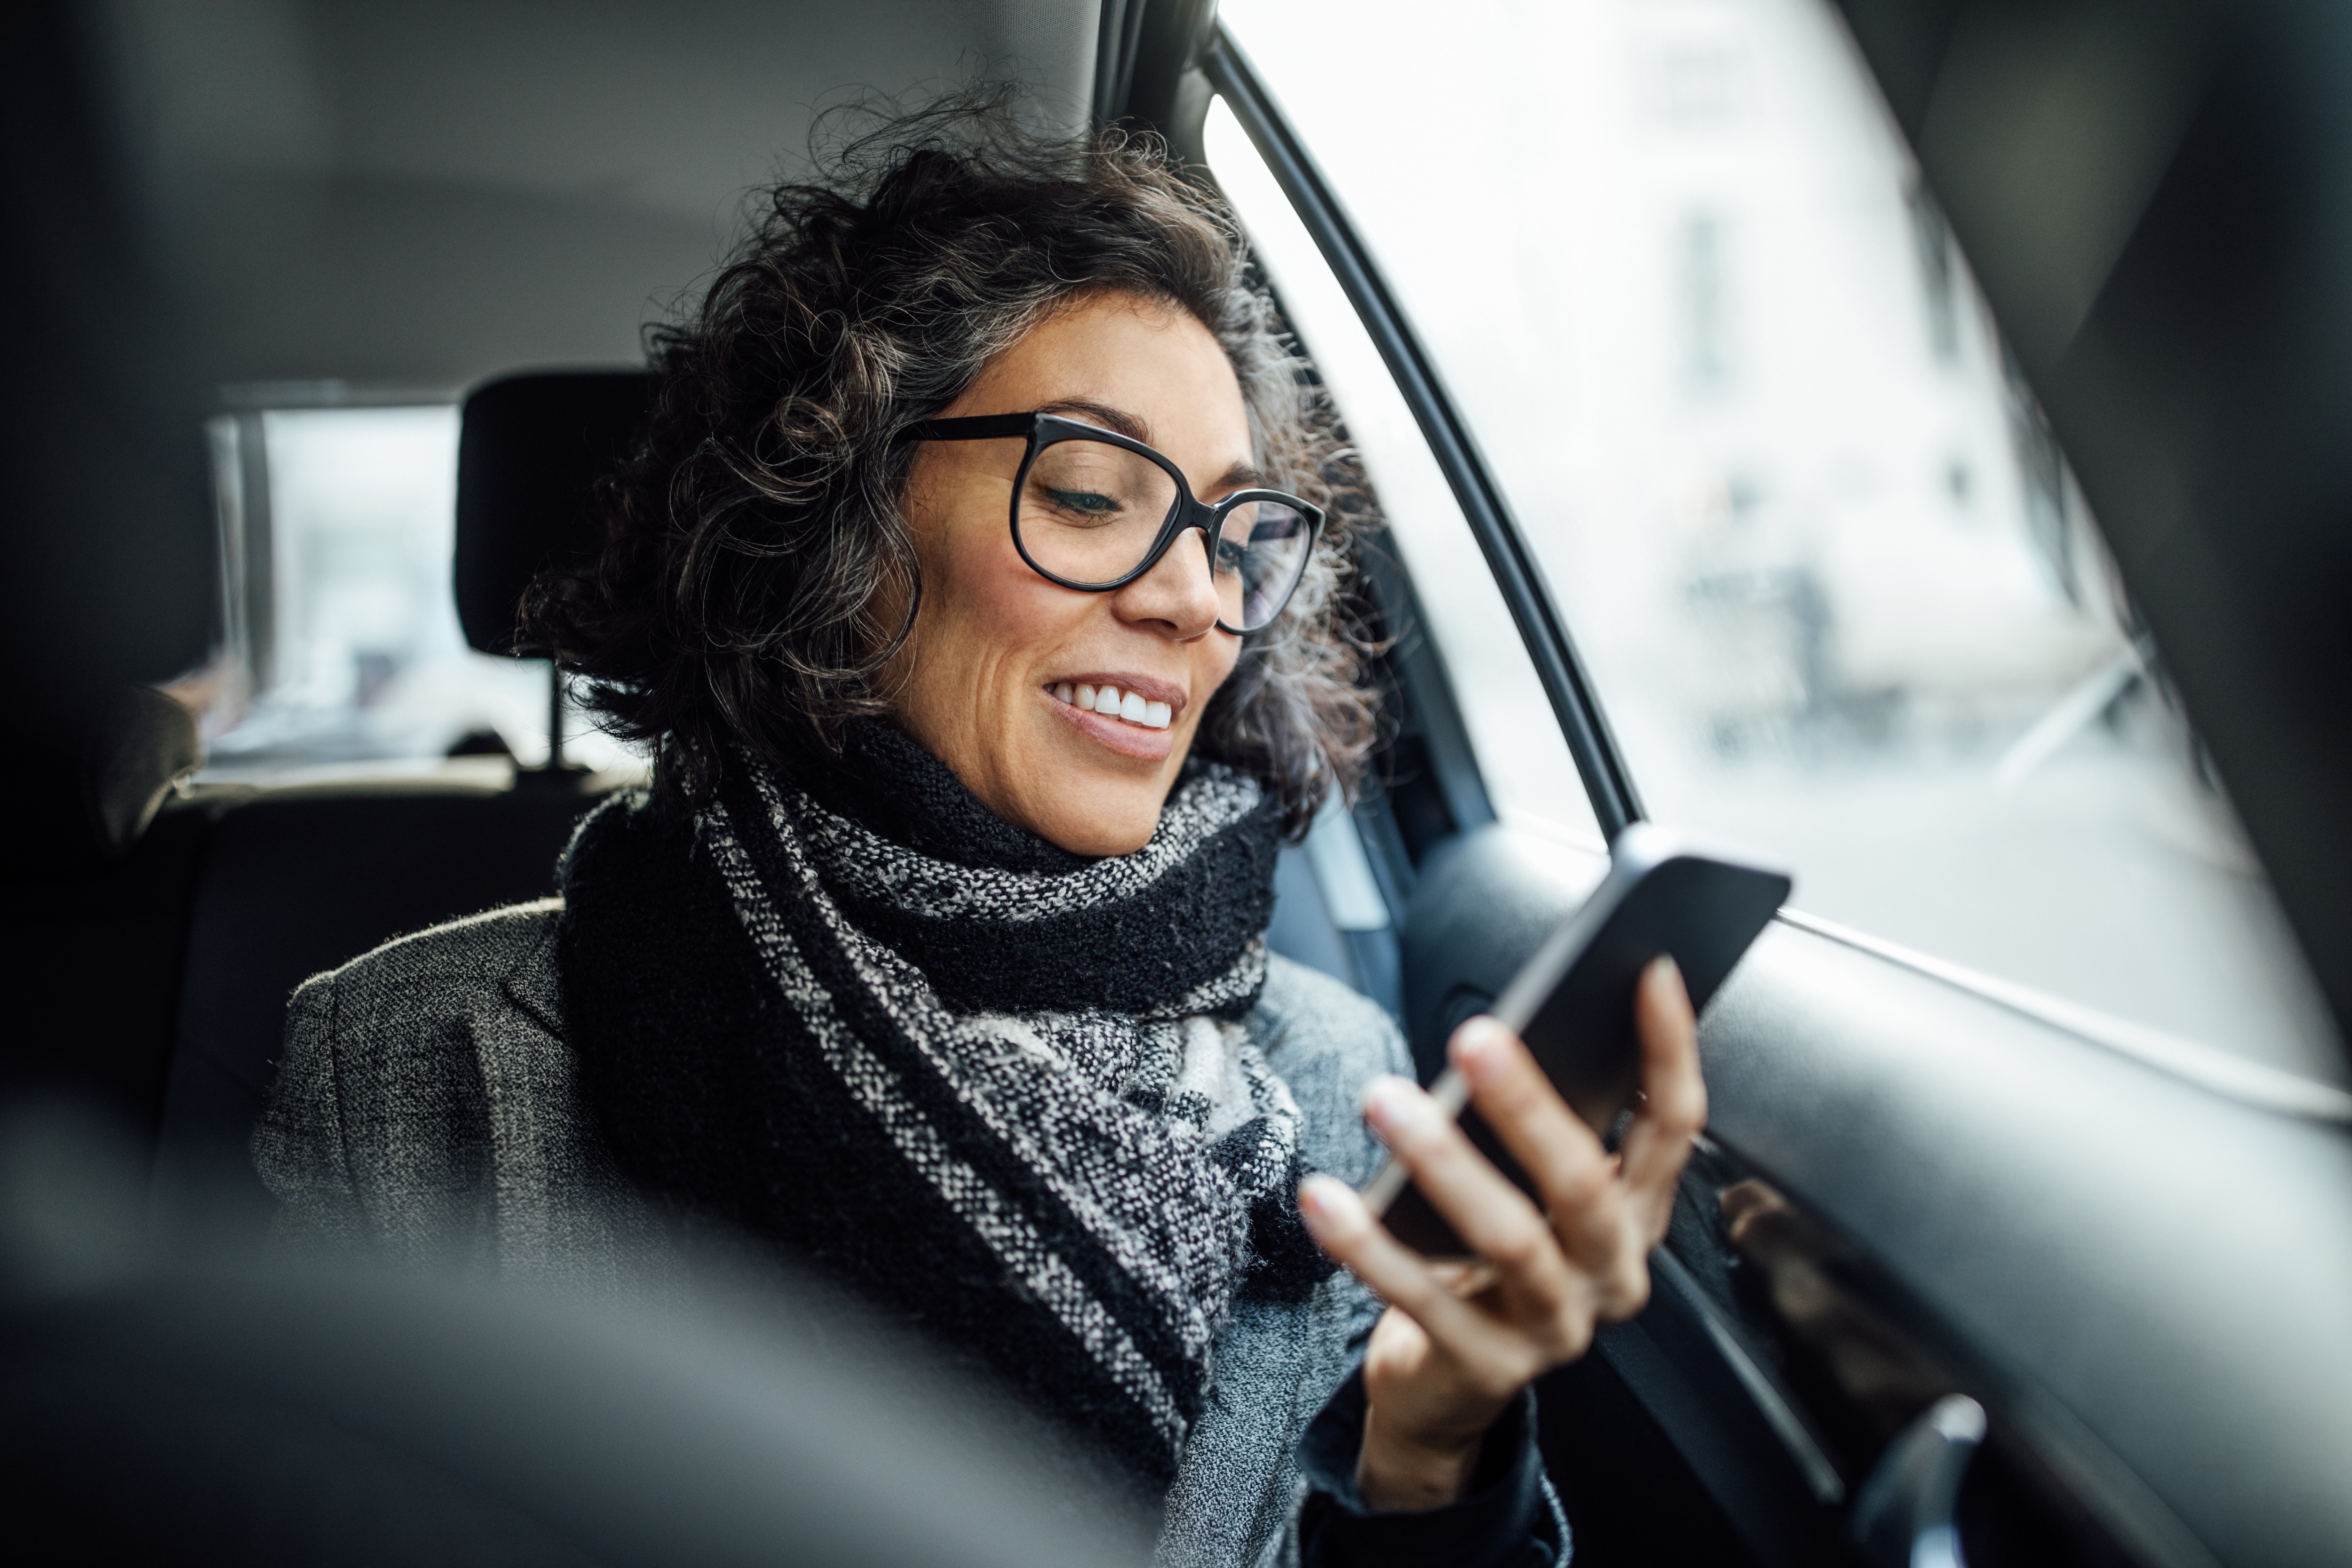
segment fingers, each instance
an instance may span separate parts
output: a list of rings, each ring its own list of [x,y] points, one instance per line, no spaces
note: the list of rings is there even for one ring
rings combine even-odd
[[[1299,1187],[1300,1212],[1315,1239],[1329,1256],[1421,1327],[1433,1351],[1447,1363],[1446,1376],[1479,1402],[1499,1403],[1547,1367],[1580,1353],[1591,1338],[1589,1315],[1564,1331],[1555,1320],[1566,1314],[1555,1310],[1531,1312],[1516,1320],[1465,1296],[1481,1270],[1430,1262],[1392,1238],[1349,1186],[1326,1174],[1309,1175]]]
[[[1565,1285],[1564,1268],[1550,1225],[1532,1202],[1494,1167],[1429,1095],[1403,1079],[1377,1079],[1366,1097],[1368,1119],[1423,1194],[1476,1256],[1496,1265],[1515,1288],[1530,1291],[1545,1301],[1556,1299]]]
[[[1646,968],[1635,994],[1636,1025],[1642,1049],[1644,1098],[1621,1144],[1623,1176],[1630,1197],[1654,1225],[1648,1239],[1654,1241],[1664,1234],[1664,1217],[1695,1137],[1706,1126],[1707,1098],[1698,1056],[1695,1017],[1678,970],[1670,958],[1661,958]]]
[[[1413,1317],[1433,1336],[1441,1340],[1464,1339],[1475,1331],[1474,1310],[1449,1288],[1451,1270],[1444,1271],[1394,1239],[1344,1183],[1320,1173],[1307,1176],[1299,1187],[1300,1215],[1321,1249],[1385,1300]]]
[[[1549,1212],[1583,1211],[1615,1185],[1616,1165],[1588,1125],[1570,1108],[1521,1041],[1496,1019],[1480,1017],[1468,1020],[1455,1032],[1448,1054],[1471,1084],[1473,1100],[1482,1117],[1532,1180]]]
[[[1622,1183],[1620,1161],[1607,1152],[1589,1126],[1563,1100],[1523,1044],[1493,1019],[1467,1023],[1454,1039],[1454,1058],[1470,1081],[1478,1110],[1529,1173],[1541,1195],[1546,1219],[1563,1262],[1588,1284],[1590,1299],[1611,1319],[1637,1311],[1647,1297],[1650,1207]]]
[[[1367,1116],[1421,1191],[1484,1264],[1475,1284],[1398,1244],[1343,1184],[1317,1177],[1301,1190],[1302,1213],[1324,1249],[1465,1361],[1495,1338],[1489,1312],[1499,1312],[1550,1353],[1580,1353],[1594,1322],[1637,1312],[1648,1297],[1647,1252],[1663,1237],[1679,1175],[1707,1112],[1693,1010],[1673,962],[1662,959],[1643,972],[1634,1002],[1645,1096],[1617,1157],[1609,1155],[1513,1035],[1491,1019],[1473,1020],[1456,1033],[1451,1053],[1484,1119],[1528,1173],[1544,1203],[1541,1211],[1496,1170],[1428,1095],[1402,1079],[1380,1079],[1367,1098]]]

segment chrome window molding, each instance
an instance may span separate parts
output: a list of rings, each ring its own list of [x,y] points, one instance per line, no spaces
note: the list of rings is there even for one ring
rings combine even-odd
[[[1920,973],[2252,1108],[2322,1123],[2352,1126],[2352,1092],[2235,1055],[2216,1047],[2146,1026],[1958,965],[1791,909],[1783,909],[1776,918],[1782,923]]]

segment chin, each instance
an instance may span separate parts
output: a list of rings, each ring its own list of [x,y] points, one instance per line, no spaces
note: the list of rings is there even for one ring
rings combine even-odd
[[[1163,797],[1157,791],[1139,791],[1133,803],[1118,798],[1134,788],[1086,782],[1075,785],[1099,809],[1072,811],[1073,801],[1067,795],[1050,804],[1055,808],[1031,814],[1032,831],[1071,853],[1100,858],[1129,854],[1144,846],[1157,827]]]
[[[1040,826],[1039,835],[1071,853],[1099,858],[1114,857],[1132,853],[1148,842],[1159,821],[1155,811],[1145,821],[1130,821],[1124,814],[1116,821],[1091,819],[1082,822],[1052,822]]]

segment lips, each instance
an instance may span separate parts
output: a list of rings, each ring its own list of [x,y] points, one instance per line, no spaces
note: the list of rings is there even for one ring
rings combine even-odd
[[[1139,762],[1162,762],[1174,753],[1174,724],[1188,705],[1189,696],[1182,684],[1135,672],[1094,670],[1044,682],[1042,691],[1055,712],[1094,743],[1116,754]]]
[[[1118,684],[1063,681],[1047,688],[1057,701],[1133,726],[1150,731],[1166,731],[1172,721],[1174,705],[1170,701],[1149,697],[1132,682],[1123,689]]]

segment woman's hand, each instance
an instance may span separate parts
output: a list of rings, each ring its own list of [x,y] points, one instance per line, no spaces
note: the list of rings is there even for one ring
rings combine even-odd
[[[1691,1005],[1672,960],[1659,959],[1644,973],[1635,998],[1644,1096],[1615,1155],[1565,1103],[1517,1037],[1489,1018],[1471,1019],[1454,1034],[1449,1056],[1472,1084],[1472,1103],[1536,1184],[1541,1210],[1496,1170],[1420,1088],[1402,1079],[1381,1078],[1367,1094],[1367,1117],[1424,1194],[1477,1255],[1475,1263],[1436,1264],[1398,1243],[1343,1183],[1314,1175],[1301,1186],[1301,1213],[1321,1247],[1391,1303],[1372,1335],[1363,1372],[1369,1407],[1357,1471],[1360,1494],[1376,1510],[1421,1510],[1450,1504],[1463,1491],[1486,1429],[1528,1381],[1587,1351],[1597,1325],[1633,1315],[1648,1300],[1647,1253],[1664,1238],[1678,1177],[1707,1110]]]

